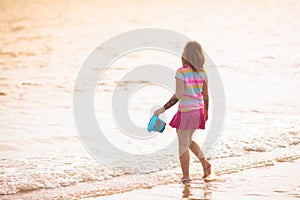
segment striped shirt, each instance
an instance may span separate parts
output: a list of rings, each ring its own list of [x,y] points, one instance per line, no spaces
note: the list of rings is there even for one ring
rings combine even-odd
[[[199,72],[194,72],[189,66],[185,66],[180,68],[176,71],[176,76],[174,77],[184,81],[184,92],[182,97],[179,102],[179,106],[178,108],[179,112],[186,112],[192,110],[204,108],[204,101],[202,93],[203,87],[203,83],[206,82],[207,84],[207,76],[205,70],[203,69]]]

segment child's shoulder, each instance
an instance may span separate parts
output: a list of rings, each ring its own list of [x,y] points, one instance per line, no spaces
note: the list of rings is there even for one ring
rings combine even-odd
[[[176,72],[177,75],[179,73],[182,74],[184,73],[184,68],[183,67],[179,67]]]
[[[178,68],[177,71],[180,72],[186,72],[192,70],[190,68],[185,66],[182,66]]]

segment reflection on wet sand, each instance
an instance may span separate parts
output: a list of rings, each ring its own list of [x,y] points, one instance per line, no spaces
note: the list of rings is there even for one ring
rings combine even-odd
[[[183,195],[181,196],[185,199],[202,200],[211,200],[213,191],[212,188],[212,184],[213,183],[204,181],[201,183],[189,183],[184,185],[184,188],[182,192]]]

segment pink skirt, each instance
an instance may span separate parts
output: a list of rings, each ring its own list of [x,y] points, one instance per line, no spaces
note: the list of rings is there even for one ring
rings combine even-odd
[[[180,112],[178,111],[174,116],[169,124],[171,127],[176,128],[181,130],[198,129],[205,129],[205,123],[206,121],[204,113],[205,112],[204,109],[196,109],[198,110],[193,110],[186,112]]]

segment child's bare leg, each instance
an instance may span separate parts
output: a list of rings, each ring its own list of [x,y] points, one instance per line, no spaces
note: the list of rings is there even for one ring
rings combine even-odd
[[[191,150],[200,161],[202,165],[204,173],[203,178],[205,178],[211,174],[211,165],[206,159],[200,147],[196,142],[192,140],[192,136],[195,130],[192,130],[194,131],[190,134],[191,136],[190,141],[191,139],[191,143],[189,147]]]
[[[182,180],[188,180],[190,179],[189,174],[189,161],[190,157],[189,154],[189,150],[186,150],[180,157],[180,162],[183,175]]]
[[[189,161],[190,159],[189,152],[188,148],[190,144],[190,141],[189,132],[185,130],[181,130],[177,129],[176,132],[177,132],[179,148],[179,157],[182,171],[183,175],[182,179],[189,180],[190,180],[189,173]]]

